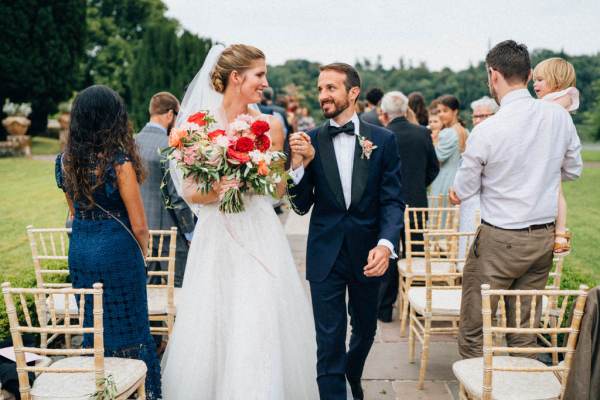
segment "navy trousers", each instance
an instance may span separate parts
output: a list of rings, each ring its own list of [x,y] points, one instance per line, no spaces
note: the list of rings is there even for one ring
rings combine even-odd
[[[346,242],[344,244],[327,279],[321,282],[310,282],[317,341],[317,381],[321,400],[346,400],[346,380],[359,383],[362,376],[365,362],[374,340],[377,327],[377,310],[380,279],[376,278],[367,283],[356,280],[356,275],[363,272],[353,269]],[[349,314],[352,332],[349,346],[346,350],[347,313]],[[348,292],[348,308],[346,304],[346,292]]]

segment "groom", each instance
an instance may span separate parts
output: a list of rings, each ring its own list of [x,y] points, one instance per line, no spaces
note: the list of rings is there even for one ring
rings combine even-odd
[[[346,379],[350,386],[354,399],[363,399],[361,379],[365,361],[373,342],[377,326],[378,292],[381,278],[387,270],[390,257],[395,259],[403,222],[404,204],[402,200],[400,177],[400,163],[393,134],[385,129],[360,121],[355,111],[355,104],[360,93],[360,76],[352,66],[340,62],[322,66],[318,81],[319,100],[324,116],[329,119],[324,125],[308,133],[295,133],[290,136],[292,186],[289,191],[293,208],[299,214],[306,214],[313,205],[308,238],[307,257],[307,275],[310,285],[317,340],[317,379],[321,400],[346,400]],[[346,290],[348,294],[348,313],[351,319],[352,333],[348,351],[345,344],[347,323]]]

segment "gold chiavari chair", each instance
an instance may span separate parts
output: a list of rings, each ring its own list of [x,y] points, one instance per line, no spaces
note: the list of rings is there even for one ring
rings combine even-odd
[[[34,228],[31,224],[26,228],[30,245],[37,287],[41,289],[46,288],[70,288],[71,284],[67,282],[69,274],[68,261],[69,236],[71,233],[71,229],[65,228]],[[77,318],[79,311],[77,307],[77,302],[74,296],[51,296],[58,319],[64,319],[67,315],[72,318]],[[50,338],[43,338],[42,346],[46,346],[51,343],[56,339],[57,335],[52,335]],[[68,349],[71,345],[71,335],[65,335],[65,343]]]
[[[464,262],[464,258],[458,256],[458,244],[460,239],[465,239],[469,246],[475,236],[475,232],[443,232],[432,231],[424,233],[425,253],[425,286],[413,286],[409,288],[408,299],[410,306],[409,345],[409,362],[414,362],[415,356],[415,342],[419,341],[422,347],[418,385],[418,389],[423,389],[429,355],[430,337],[435,334],[457,334],[461,303],[461,286],[456,284],[448,285],[433,285],[434,281],[443,281],[448,279],[452,282],[456,282],[462,277],[462,273],[457,270],[457,265]],[[435,248],[430,244],[441,239],[451,244],[450,250],[444,251]],[[446,265],[448,262],[454,266],[447,271],[436,273],[435,264],[441,264]],[[447,326],[439,326],[446,322]]]
[[[399,282],[399,305],[401,324],[401,336],[405,331],[409,305],[407,296],[409,288],[415,283],[423,283],[425,279],[425,256],[423,234],[430,231],[436,231],[457,232],[459,220],[459,207],[437,208],[426,208],[406,207],[404,216],[405,246],[406,258],[398,260]],[[452,267],[450,263],[434,265],[435,272],[447,272]],[[431,241],[430,245],[440,249],[447,249],[448,243],[441,241]],[[454,283],[446,279],[447,284]]]
[[[480,399],[484,400],[501,399],[524,399],[533,400],[560,399],[566,386],[568,374],[576,345],[587,294],[587,287],[582,285],[579,290],[558,290],[554,289],[534,290],[491,290],[489,285],[483,284],[482,289],[483,338],[483,357],[462,360],[454,363],[453,370],[460,384],[460,399]],[[566,334],[566,345],[551,347],[509,347],[493,343],[495,334],[531,335],[542,334]],[[556,326],[538,325],[536,311],[543,296],[556,299],[559,312]],[[548,366],[534,358],[524,356],[555,352],[564,354],[564,362],[557,365]],[[500,314],[506,316],[506,306],[509,298],[513,310],[514,320],[509,325],[506,317],[496,318],[492,318],[496,305],[502,309]],[[567,308],[570,299],[575,301],[571,323],[566,327],[561,327],[567,314]],[[524,309],[530,313],[528,318],[520,318]],[[549,314],[552,309],[546,308],[545,313]],[[547,314],[542,320],[549,319]]]
[[[53,288],[11,288],[10,283],[4,282],[2,288],[15,352],[20,395],[22,400],[109,398],[102,396],[98,397],[94,394],[111,392],[110,398],[121,400],[129,398],[133,393],[137,393],[139,399],[145,399],[145,380],[147,369],[145,364],[142,360],[108,357],[104,357],[102,287],[100,283],[94,284],[93,289]],[[76,335],[93,334],[94,348],[70,349],[50,349],[42,347],[24,347],[22,335],[25,333],[44,335]],[[58,296],[66,297],[79,296],[78,307],[79,313],[74,323],[71,318],[59,319],[52,299]],[[25,352],[45,356],[62,357],[48,366],[30,365],[26,363]],[[84,313],[86,297],[91,297],[93,302],[93,327],[84,327]],[[32,298],[35,305],[38,324],[27,306]],[[29,371],[38,374],[32,386],[29,382]],[[25,321],[21,325],[17,305]],[[51,317],[49,321],[44,318],[48,313]]]
[[[167,271],[149,271],[147,276],[151,277],[155,276],[161,278],[159,283],[151,283],[147,285],[148,307],[150,321],[157,321],[162,322],[165,326],[151,326],[151,333],[154,335],[160,335],[170,337],[173,328],[176,311],[176,290],[174,285],[175,275],[176,246],[177,232],[177,228],[173,227],[169,230],[150,230],[148,250],[146,262],[166,262],[167,266]]]

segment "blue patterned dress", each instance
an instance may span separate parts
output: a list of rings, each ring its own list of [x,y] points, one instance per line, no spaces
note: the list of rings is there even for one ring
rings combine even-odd
[[[144,262],[137,242],[124,227],[96,206],[88,210],[82,202],[74,202],[75,215],[69,249],[69,267],[71,280],[74,288],[91,288],[94,283],[99,282],[103,284],[103,315],[105,356],[131,358],[143,360],[147,364],[146,393],[148,400],[161,399],[160,365],[156,351],[156,345],[150,334],[148,316],[146,288],[146,274]],[[119,219],[131,229],[127,212],[117,186],[115,166],[130,160],[123,154],[118,154],[108,166],[104,176],[104,183],[93,192],[94,201]],[[56,158],[55,170],[58,187],[69,193],[68,188],[64,188],[61,155]],[[93,326],[93,304],[91,299],[86,299],[84,325]],[[93,347],[93,338],[90,333],[84,337],[84,347]],[[90,171],[95,170],[91,162]]]

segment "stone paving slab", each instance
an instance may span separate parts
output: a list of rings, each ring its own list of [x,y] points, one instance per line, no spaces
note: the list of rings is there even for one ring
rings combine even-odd
[[[400,324],[395,311],[395,320],[390,323],[379,323],[375,342],[366,363],[363,379],[366,400],[458,400],[458,385],[452,372],[452,363],[460,359],[456,342],[456,338],[451,335],[433,335],[430,347],[430,355],[424,391],[416,388],[419,371],[419,363],[421,352],[418,341],[416,348],[416,362],[412,364],[408,362],[408,347],[407,336],[400,336]],[[297,268],[308,293],[308,285],[305,280],[305,255],[309,216],[299,216],[291,212],[282,218]]]

